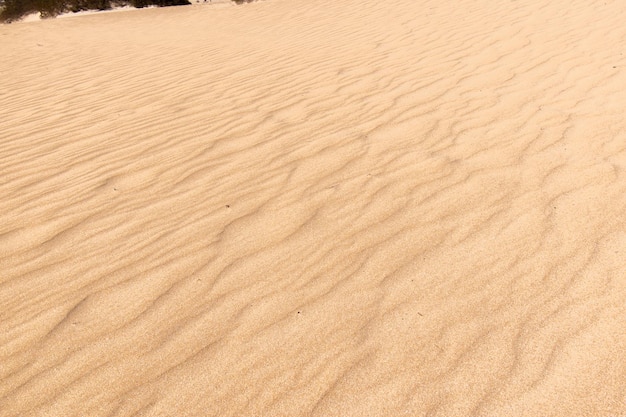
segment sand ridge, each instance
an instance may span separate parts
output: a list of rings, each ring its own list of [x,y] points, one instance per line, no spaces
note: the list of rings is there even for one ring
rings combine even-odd
[[[626,279],[624,257],[626,250],[626,50],[626,7],[621,1],[340,1],[269,0],[235,7],[189,7],[145,10],[0,26],[0,363],[0,416],[161,416],[413,415],[418,416],[626,416]]]

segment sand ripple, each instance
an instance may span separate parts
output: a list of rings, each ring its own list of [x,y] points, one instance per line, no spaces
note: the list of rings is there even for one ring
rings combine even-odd
[[[622,0],[448,1],[271,0],[240,6],[154,9],[0,27],[0,416],[398,416],[625,416],[626,410],[626,6]]]

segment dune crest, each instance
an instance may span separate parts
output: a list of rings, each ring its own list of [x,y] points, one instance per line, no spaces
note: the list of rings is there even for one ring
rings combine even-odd
[[[626,64],[626,8],[622,0],[448,1],[266,0],[237,7],[191,7],[145,10],[0,26],[0,416],[166,416],[626,416]]]

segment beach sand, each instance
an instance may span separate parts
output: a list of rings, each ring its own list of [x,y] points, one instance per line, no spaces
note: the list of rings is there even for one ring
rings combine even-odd
[[[626,416],[626,4],[621,0],[388,0],[270,0],[238,6],[162,8],[0,26],[0,416]]]

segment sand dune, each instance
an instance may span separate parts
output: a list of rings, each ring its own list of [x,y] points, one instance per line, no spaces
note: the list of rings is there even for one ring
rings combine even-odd
[[[154,9],[0,26],[0,416],[626,416],[626,5],[622,0],[445,1],[270,0],[241,6]]]

